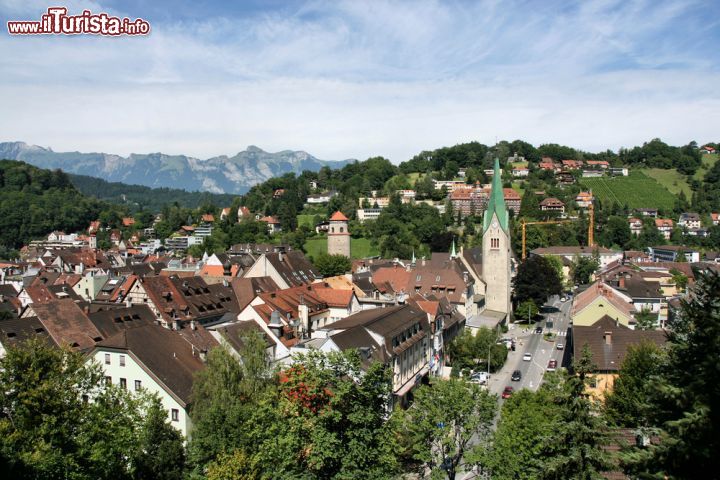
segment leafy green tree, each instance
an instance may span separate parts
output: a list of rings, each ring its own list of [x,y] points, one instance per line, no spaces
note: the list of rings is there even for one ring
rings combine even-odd
[[[572,278],[575,283],[581,285],[587,284],[591,282],[592,278],[599,266],[599,262],[594,257],[578,256],[574,260],[571,268]]]
[[[458,379],[443,380],[435,377],[430,385],[423,385],[415,391],[415,404],[405,412],[404,427],[408,432],[412,441],[413,456],[421,465],[423,469],[430,468],[432,478],[443,478],[454,479],[462,462],[468,457],[478,462],[483,458],[481,451],[487,447],[497,407],[497,397],[475,384]]]
[[[688,281],[688,277],[680,271],[674,268],[668,272],[672,275],[672,279],[675,284],[678,291],[684,292],[687,287]]]
[[[86,361],[86,357],[79,352],[51,347],[39,340],[32,340],[8,348],[5,356],[0,361],[0,470],[5,478],[82,479],[115,479],[132,478],[127,459],[133,456],[143,422],[142,415],[146,399],[132,394],[116,385],[106,385],[100,366]]]
[[[157,397],[150,405],[145,415],[144,422],[139,434],[137,449],[132,459],[132,468],[133,478],[139,480],[180,480],[184,478],[186,457],[182,436],[179,431],[170,425],[167,420],[167,413]]]
[[[561,420],[561,409],[547,384],[543,385],[536,393],[526,389],[518,391],[503,405],[497,429],[494,435],[492,448],[488,453],[488,463],[494,480],[534,480],[540,476],[543,464],[542,455],[546,443]]]
[[[233,451],[239,448],[246,452],[253,452],[255,447],[254,432],[245,426],[255,423],[262,429],[262,423],[257,415],[259,411],[257,407],[264,397],[263,393],[269,388],[269,373],[259,357],[264,356],[264,345],[251,339],[246,345],[240,357],[249,359],[247,363],[241,362],[230,354],[225,348],[217,347],[211,350],[208,356],[207,367],[198,373],[193,385],[192,397],[193,401],[191,414],[194,422],[193,434],[188,449],[188,457],[195,471],[200,472],[202,468],[219,454]],[[252,339],[255,335],[250,335],[246,338]]]
[[[529,322],[539,313],[539,309],[533,300],[529,298],[521,303],[516,310],[516,317],[523,318]]]
[[[391,393],[391,371],[381,362],[372,362],[363,372],[360,354],[356,351],[324,353],[312,349],[308,354],[297,357],[294,365],[281,373],[278,394],[273,404],[268,406],[274,420],[265,431],[264,439],[258,449],[259,463],[273,478],[341,478],[376,479],[391,478],[398,473],[396,431],[392,421],[386,421],[388,404]]]
[[[670,325],[667,362],[662,365],[662,373],[659,377],[657,392],[654,396],[653,423],[663,430],[659,444],[650,450],[651,456],[643,466],[646,471],[663,473],[673,478],[698,479],[707,478],[708,472],[715,472],[720,466],[720,459],[717,454],[720,449],[720,384],[717,380],[718,359],[720,355],[720,304],[720,277],[717,273],[699,274],[691,299],[681,301],[681,312]]]
[[[206,474],[207,480],[254,480],[260,477],[260,473],[256,460],[252,457],[244,453],[242,450],[237,449],[230,453],[222,453],[214,460],[208,464]]]
[[[653,314],[649,309],[643,309],[635,315],[636,329],[641,330],[654,330],[657,326],[657,321],[658,317],[657,314]]]
[[[538,255],[532,255],[521,264],[513,281],[514,293],[514,297],[517,302],[521,303],[528,299],[532,299],[536,305],[543,305],[549,296],[562,293],[562,284],[561,279],[553,266],[545,257]]]
[[[585,393],[589,374],[595,370],[589,348],[586,344],[582,350],[581,358],[572,365],[575,375],[567,378],[563,389],[556,399],[561,408],[560,415],[561,419],[542,450],[543,465],[539,478],[545,480],[580,479],[601,479],[601,473],[610,467],[608,456],[603,447],[606,441],[602,419],[596,414],[595,407]]]
[[[616,425],[630,428],[651,426],[654,406],[650,400],[655,389],[658,375],[662,373],[666,355],[664,351],[653,342],[646,341],[639,344],[629,346],[627,354],[621,366],[618,377],[614,381],[613,390],[605,397],[605,411],[609,419]]]
[[[323,276],[324,277],[328,277],[342,275],[350,271],[351,269],[351,262],[349,258],[340,254],[336,254],[330,255],[326,253],[320,253],[314,260],[314,265]]]

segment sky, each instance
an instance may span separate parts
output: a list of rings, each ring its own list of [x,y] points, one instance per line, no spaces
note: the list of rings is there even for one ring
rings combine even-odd
[[[608,0],[560,1],[413,1],[333,0],[301,1],[255,0],[242,2],[134,0],[45,2],[34,0],[0,0],[0,141],[23,141],[62,151],[99,151],[119,154],[159,152],[205,158],[238,152],[253,144],[268,151],[304,150],[322,159],[366,158],[379,155],[398,163],[420,152],[473,140],[492,145],[498,140],[522,139],[534,144],[559,143],[590,151],[630,147],[658,137],[673,145],[720,140],[720,1]],[[9,20],[38,20],[48,7],[60,4],[76,15],[84,9],[150,21],[151,34],[139,37],[61,36],[10,36],[4,24]]]

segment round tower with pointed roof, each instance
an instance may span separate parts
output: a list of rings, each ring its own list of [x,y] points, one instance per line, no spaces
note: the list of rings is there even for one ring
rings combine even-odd
[[[348,219],[341,211],[337,211],[329,218],[328,243],[328,254],[332,255],[337,254],[343,255],[350,258],[350,234],[348,228]]]

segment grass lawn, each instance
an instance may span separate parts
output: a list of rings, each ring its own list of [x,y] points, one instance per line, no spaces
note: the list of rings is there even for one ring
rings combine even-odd
[[[702,157],[702,164],[700,168],[696,172],[693,177],[694,179],[698,180],[702,180],[707,172],[718,160],[720,158],[718,154],[704,155]]]
[[[370,244],[370,239],[364,238],[351,238],[351,255],[353,259],[362,258],[379,255],[379,251]],[[307,239],[305,244],[305,248],[308,256],[317,257],[318,254],[327,252],[327,237],[316,238]]]
[[[526,182],[513,182],[512,184],[512,188],[518,192],[521,197],[524,195],[525,190],[524,186]]]
[[[303,225],[307,225],[313,232],[315,228],[314,219],[315,215],[307,214],[299,214],[298,216],[297,214],[297,219],[298,227],[302,226]]]
[[[690,187],[687,182],[687,176],[680,173],[675,169],[667,169],[653,168],[641,170],[643,173],[653,178],[672,193],[676,195],[683,191],[688,199],[690,198],[692,193]]]
[[[671,209],[674,205],[676,196],[656,180],[638,170],[632,170],[629,177],[615,177],[581,178],[580,183],[586,188],[590,188],[601,201],[606,204],[617,203],[622,206],[626,204],[631,208],[658,208]]]

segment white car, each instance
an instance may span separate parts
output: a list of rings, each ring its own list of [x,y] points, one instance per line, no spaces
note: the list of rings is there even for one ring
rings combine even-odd
[[[486,372],[476,372],[478,373],[474,373],[469,377],[469,381],[472,383],[476,383],[482,385],[487,383],[488,377]]]
[[[523,356],[523,361],[531,361],[532,359],[532,354],[530,353],[525,353]]]

